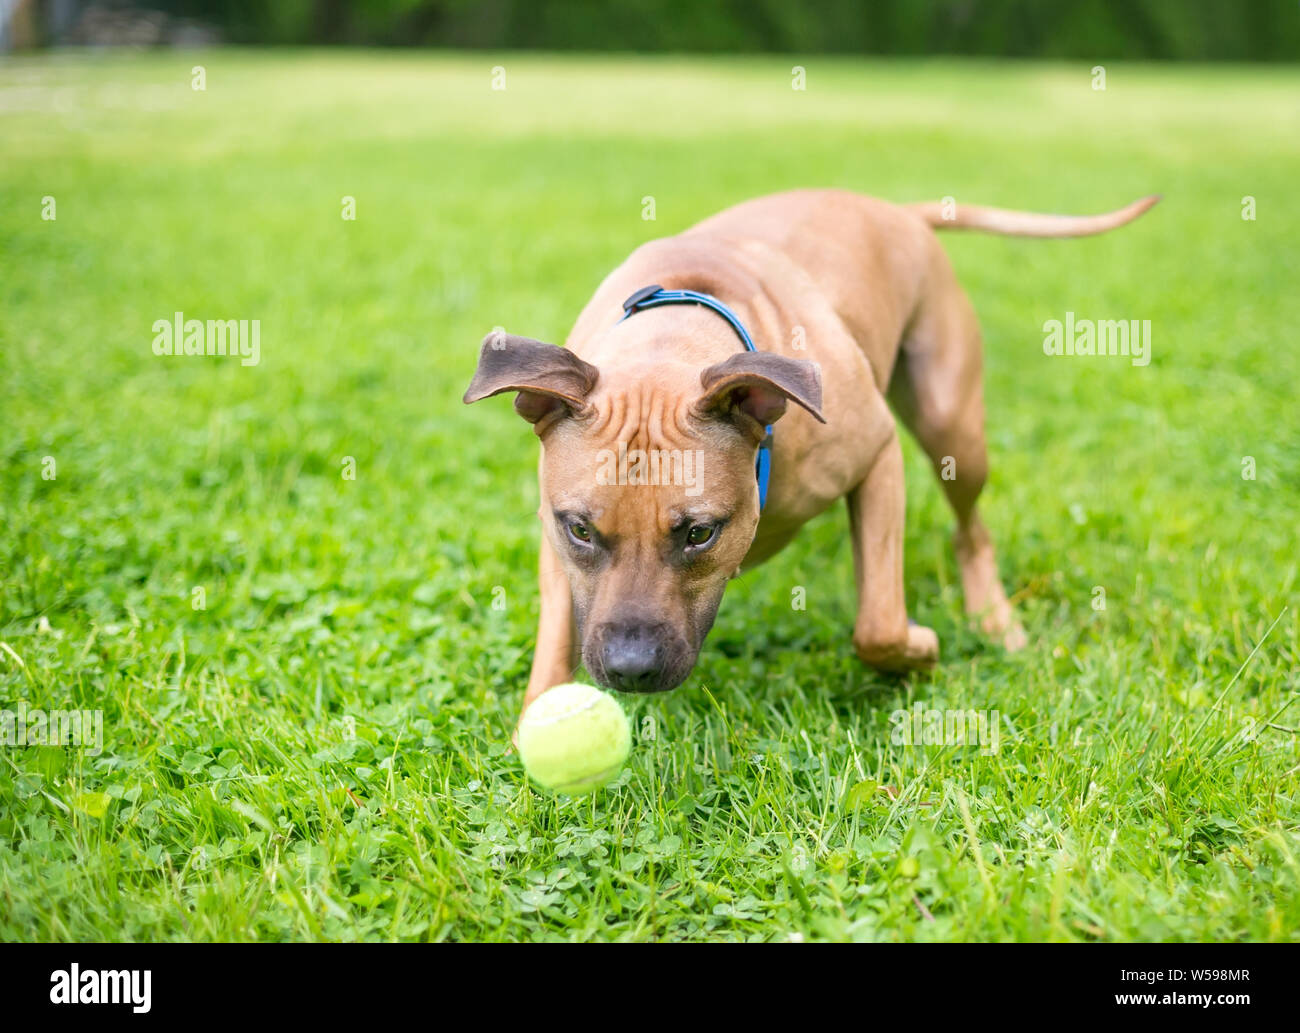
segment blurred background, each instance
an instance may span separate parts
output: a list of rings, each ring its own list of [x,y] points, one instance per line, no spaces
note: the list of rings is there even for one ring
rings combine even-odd
[[[139,4],[75,0],[0,0],[0,52],[56,46],[263,45],[345,45],[612,51],[839,53],[912,56],[919,55],[1225,61],[1295,61],[1300,37],[1300,4],[1290,0],[831,0],[794,4],[784,0],[630,0],[608,5],[568,0],[283,0],[182,0]]]

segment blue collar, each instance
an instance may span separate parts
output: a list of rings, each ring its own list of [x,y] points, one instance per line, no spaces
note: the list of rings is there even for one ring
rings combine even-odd
[[[666,290],[656,284],[645,287],[632,294],[623,304],[624,314],[620,322],[624,321],[641,309],[673,304],[697,304],[712,310],[728,322],[741,340],[747,351],[756,352],[757,348],[740,319],[718,299],[708,294],[689,290]],[[766,436],[759,446],[756,462],[756,471],[761,511],[766,502],[771,470],[772,427],[768,424],[765,428]]]

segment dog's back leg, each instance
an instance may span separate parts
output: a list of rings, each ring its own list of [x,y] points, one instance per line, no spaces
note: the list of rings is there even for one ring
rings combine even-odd
[[[988,475],[982,377],[982,344],[976,316],[942,248],[934,241],[926,289],[906,330],[887,394],[898,416],[912,432],[932,462],[957,521],[954,543],[962,580],[966,611],[980,621],[983,631],[1014,651],[1027,642],[999,579],[993,541],[978,512],[977,501]]]

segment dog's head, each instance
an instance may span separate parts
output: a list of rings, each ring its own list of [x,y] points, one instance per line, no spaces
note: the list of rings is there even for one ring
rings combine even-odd
[[[467,403],[508,391],[516,392],[515,407],[543,442],[540,518],[568,576],[585,666],[599,684],[622,691],[655,692],[675,688],[688,676],[718,608],[727,581],[738,570],[754,538],[760,512],[754,460],[766,430],[793,400],[821,420],[820,370],[814,363],[763,353],[742,352],[707,368],[677,362],[627,365],[605,374],[567,349],[499,332],[484,339],[476,373],[463,399]]]

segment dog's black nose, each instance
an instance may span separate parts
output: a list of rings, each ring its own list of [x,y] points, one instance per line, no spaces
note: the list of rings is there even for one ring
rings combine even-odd
[[[608,686],[620,691],[645,693],[656,691],[661,681],[665,651],[658,635],[643,626],[617,626],[609,628],[603,637],[601,649],[601,665]]]

